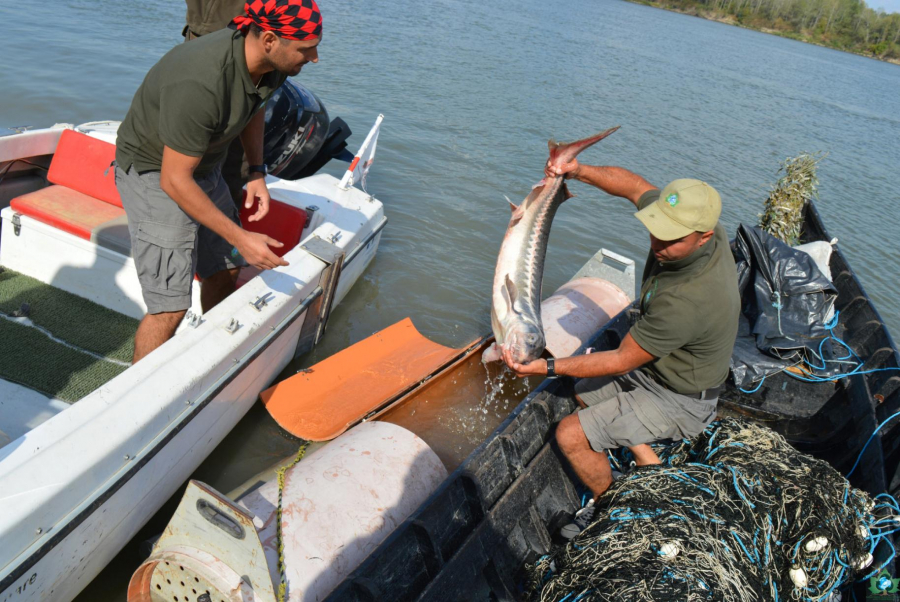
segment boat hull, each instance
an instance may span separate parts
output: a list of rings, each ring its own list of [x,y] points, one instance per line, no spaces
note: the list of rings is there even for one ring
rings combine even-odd
[[[291,265],[257,275],[212,310],[204,314],[196,326],[183,326],[173,339],[106,384],[0,450],[0,601],[71,600],[83,589],[190,476],[255,402],[261,389],[267,387],[295,355],[304,324],[315,326],[322,314],[316,310],[324,295],[322,277],[329,264],[302,247],[314,239],[327,242],[345,255],[333,301],[339,304],[375,256],[385,222],[382,203],[356,189],[340,190],[337,179],[325,174],[293,182],[268,179],[273,197],[301,207],[317,205],[311,225],[298,246],[284,256]]]

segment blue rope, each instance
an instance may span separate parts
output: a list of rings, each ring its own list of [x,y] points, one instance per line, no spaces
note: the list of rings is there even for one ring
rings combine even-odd
[[[776,308],[777,312],[777,318],[778,330],[780,335],[784,336],[781,324],[781,310],[783,309],[783,305],[780,300],[781,298],[780,291],[774,291],[775,298],[775,302],[772,303],[772,307]]]
[[[788,375],[800,381],[813,383],[830,382],[855,375],[862,375],[880,372],[900,370],[898,367],[892,367],[863,370],[865,363],[846,342],[834,335],[834,329],[838,326],[840,312],[836,311],[834,317],[823,325],[829,335],[820,341],[817,353],[821,366],[807,360],[807,364],[814,370],[827,370],[827,364],[824,353],[824,345],[829,341],[833,341],[846,349],[847,354],[836,358],[832,361],[850,363],[850,360],[857,362],[856,366],[848,372],[831,375],[819,375],[799,367],[804,376],[788,371]],[[740,391],[746,394],[752,394],[758,391],[764,384],[766,377],[764,375],[755,388],[747,390],[739,387]],[[779,333],[783,335],[780,324],[780,303],[772,305],[779,309]],[[780,301],[780,294],[776,291],[776,298]]]
[[[756,387],[751,390],[746,390],[742,388],[739,388],[740,391],[747,394],[751,394],[757,392],[763,385],[765,381],[766,377],[767,376],[763,376]]]
[[[875,569],[863,577],[856,580],[858,581],[863,581],[869,579],[873,576],[877,574],[889,564],[893,560],[896,555],[896,549],[891,542],[889,538],[885,538],[886,543],[891,547],[891,553],[884,563],[883,563]]]
[[[869,438],[866,443],[863,447],[859,454],[855,463],[846,476],[849,478],[853,473],[857,467],[864,453],[874,437],[885,424],[894,418],[900,416],[900,412],[896,412],[883,421],[875,430]]]

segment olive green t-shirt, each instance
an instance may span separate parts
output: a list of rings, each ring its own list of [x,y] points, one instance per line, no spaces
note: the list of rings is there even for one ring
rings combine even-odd
[[[236,16],[244,13],[245,0],[186,0],[187,9],[186,16],[186,24],[196,36],[203,36],[226,27]]]
[[[730,360],[737,334],[740,305],[736,268],[725,231],[721,224],[717,224],[712,238],[690,256],[678,261],[660,262],[650,253],[644,270],[640,301],[640,320],[631,328],[630,333],[639,346],[657,358],[640,369],[673,391],[684,394],[697,393],[724,383],[729,370]],[[639,210],[659,199],[659,190],[650,190],[639,199]]]
[[[132,164],[140,173],[161,170],[163,147],[167,146],[183,154],[203,158],[194,173],[199,176],[208,174],[224,159],[229,145],[244,129],[254,115],[287,77],[276,71],[264,74],[257,88],[250,77],[244,53],[244,36],[230,29],[224,29],[185,44],[176,45],[151,68],[135,95],[130,108],[118,131],[116,161],[126,172]]]

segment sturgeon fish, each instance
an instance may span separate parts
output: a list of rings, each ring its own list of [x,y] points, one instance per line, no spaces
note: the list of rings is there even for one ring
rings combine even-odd
[[[484,362],[501,360],[501,349],[511,348],[513,361],[524,364],[539,358],[544,351],[545,343],[540,311],[541,289],[546,250],[552,221],[560,204],[571,197],[563,177],[557,176],[542,179],[518,207],[510,201],[512,215],[498,256],[493,283],[491,319],[495,342],[481,357]],[[572,161],[580,152],[616,131],[618,126],[588,138],[567,144],[549,141],[550,165],[559,166]]]

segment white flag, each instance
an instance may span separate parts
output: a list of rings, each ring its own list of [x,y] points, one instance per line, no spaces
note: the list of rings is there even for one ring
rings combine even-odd
[[[361,187],[365,192],[365,181],[366,175],[374,159],[380,127],[384,116],[380,114],[359,150],[355,156],[343,178],[340,183],[341,188],[346,189],[358,182],[361,182]]]

